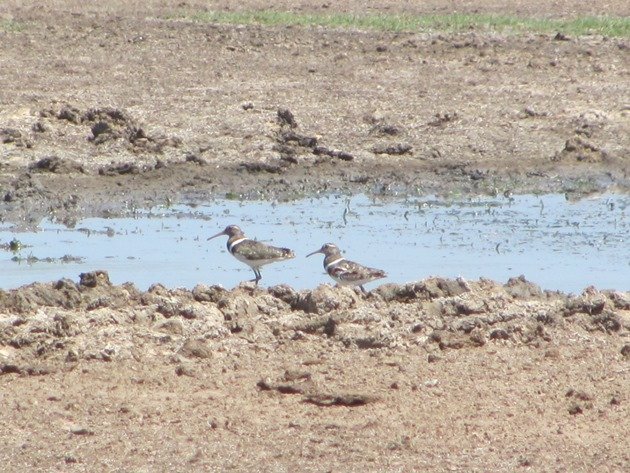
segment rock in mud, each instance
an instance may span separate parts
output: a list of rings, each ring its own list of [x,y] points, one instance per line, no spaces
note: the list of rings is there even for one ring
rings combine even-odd
[[[352,407],[362,406],[371,403],[376,402],[380,399],[376,396],[363,394],[345,393],[340,393],[338,394],[309,394],[304,397],[304,402],[314,404],[321,407],[341,406]]]
[[[488,311],[484,298],[469,293],[461,296],[452,297],[448,298],[442,302],[442,312],[448,316],[464,316],[474,314],[482,314]]]
[[[381,285],[372,291],[374,293],[379,295],[384,301],[389,302],[393,301],[402,302],[410,302],[419,297],[421,290],[417,283],[400,284],[388,283]]]
[[[604,309],[606,305],[606,297],[600,294],[592,295],[585,294],[577,297],[568,298],[565,304],[565,315],[567,316],[579,313],[583,313],[591,315],[600,314]]]
[[[411,153],[413,149],[411,145],[404,143],[399,143],[395,144],[379,144],[372,147],[371,151],[375,154],[401,155]]]
[[[435,330],[430,336],[431,340],[437,343],[441,350],[452,349],[458,349],[475,347],[479,347],[485,345],[486,341],[485,335],[479,330],[473,330],[470,334],[466,335],[457,334],[441,330]]]
[[[113,164],[103,167],[99,168],[98,173],[102,176],[112,176],[130,174],[139,174],[142,170],[137,164],[133,163],[122,163],[118,164]]]
[[[309,136],[301,134],[291,130],[281,130],[278,137],[278,141],[285,144],[295,144],[302,147],[309,148],[315,148],[317,145],[317,138],[313,136]]]
[[[318,334],[322,334],[331,337],[336,333],[338,322],[332,317],[325,315],[313,315],[309,316],[307,315],[297,319],[294,323],[285,323],[282,328],[292,330],[299,333]]]
[[[435,127],[443,127],[447,124],[456,120],[460,117],[457,112],[453,111],[454,112],[444,112],[436,113],[433,120],[427,123],[427,125]]]
[[[180,319],[169,319],[156,325],[156,329],[164,333],[175,335],[182,335],[184,332],[184,325]]]
[[[80,280],[79,285],[85,287],[90,288],[94,288],[100,286],[112,286],[109,277],[108,272],[103,270],[98,270],[86,273],[81,273],[79,276]]]
[[[284,108],[277,109],[277,121],[281,127],[287,126],[291,128],[295,128],[299,126],[298,125],[296,120],[292,112],[288,109]]]
[[[369,133],[379,136],[394,136],[399,135],[402,131],[400,127],[393,125],[386,124],[382,123],[376,123],[369,131]]]
[[[193,367],[188,365],[189,364],[180,363],[182,364],[177,365],[175,369],[175,372],[177,376],[182,376],[195,377],[196,373]]]
[[[208,286],[204,284],[199,284],[194,287],[192,291],[192,295],[195,300],[199,302],[209,302],[216,303],[224,297],[228,291],[223,287],[218,285]]]
[[[630,292],[610,291],[606,291],[605,294],[612,304],[615,309],[622,310],[630,310]]]
[[[7,144],[12,144],[18,147],[23,147],[30,148],[34,145],[29,139],[24,136],[22,132],[16,129],[10,128],[4,128],[0,130],[0,143]]]
[[[16,313],[35,313],[40,306],[71,308],[78,307],[81,302],[81,296],[75,285],[67,280],[62,280],[61,284],[57,283],[36,283],[14,290],[7,292],[0,300],[0,308],[6,311]]]
[[[356,293],[351,288],[345,287],[334,288],[326,284],[319,286],[315,289],[306,293],[298,302],[295,307],[308,313],[324,314],[336,310],[355,306],[359,299]]]
[[[278,174],[282,174],[286,169],[286,160],[280,160],[278,164],[267,163],[263,162],[257,162],[243,163],[239,165],[239,168],[245,170],[250,173],[255,174],[261,173]]]
[[[49,374],[53,372],[53,370],[47,366],[31,364],[22,364],[4,363],[0,362],[0,375],[7,374],[19,374],[31,376],[40,376]]]
[[[120,135],[114,132],[111,126],[107,122],[101,121],[97,121],[91,128],[92,136],[90,139],[96,144],[101,144],[111,139],[117,139]]]
[[[300,299],[300,295],[295,289],[290,286],[286,284],[283,284],[270,287],[267,290],[270,295],[288,304],[293,308],[297,306],[298,302]]]
[[[76,124],[80,124],[82,121],[82,114],[79,109],[70,105],[64,105],[59,111],[56,115],[57,118],[61,120],[66,120],[72,123]],[[43,116],[47,116],[45,111]]]
[[[213,354],[212,350],[208,344],[204,340],[188,339],[184,344],[178,351],[182,356],[189,358],[194,358],[207,359],[211,358]]]
[[[274,382],[267,378],[268,379],[261,379],[256,385],[260,390],[267,391],[273,390],[278,392],[282,394],[303,394],[306,389],[310,388],[310,385],[297,382]]]
[[[580,414],[584,412],[584,410],[593,408],[593,396],[586,392],[581,390],[576,390],[572,388],[567,391],[565,397],[570,400],[568,410],[569,414],[574,415]]]
[[[506,292],[516,299],[521,299],[526,300],[534,298],[539,298],[543,296],[543,291],[539,286],[526,280],[526,278],[522,275],[515,278],[510,278],[504,286]]]
[[[185,162],[189,163],[193,163],[200,166],[204,166],[208,164],[208,161],[203,158],[197,154],[188,152],[190,153],[186,153],[185,158]],[[157,169],[165,167],[165,163],[161,161],[158,160],[158,163],[157,163],[155,168]]]
[[[30,169],[34,171],[47,172],[58,174],[85,173],[85,170],[83,166],[71,160],[60,158],[56,156],[51,156],[49,157],[45,157],[30,166]]]
[[[37,121],[31,126],[31,130],[34,132],[39,133],[44,133],[50,131],[51,127],[49,125],[42,121]]]
[[[224,314],[225,320],[234,320],[245,317],[254,317],[258,312],[258,308],[255,300],[250,296],[242,294],[232,294],[228,293],[227,295],[218,301],[217,306],[222,313]]]
[[[493,340],[508,340],[510,339],[510,335],[508,331],[504,329],[498,328],[499,329],[495,329],[490,332],[490,339]]]
[[[448,297],[457,296],[465,293],[471,291],[471,285],[466,281],[460,278],[456,279],[436,278],[430,278],[422,281],[400,285],[396,284],[385,284],[378,287],[373,292],[380,295],[386,301],[411,302],[415,300],[431,300],[443,297]]]
[[[440,297],[451,297],[460,295],[471,291],[471,288],[468,282],[461,278],[456,279],[436,278],[431,278],[420,282],[420,288],[422,292],[426,293],[426,297],[430,299]]]
[[[390,347],[395,344],[395,338],[388,330],[380,329],[375,330],[367,326],[355,324],[339,324],[334,334],[335,338],[341,341],[347,347],[355,347],[361,349],[376,349]]]
[[[559,161],[567,159],[571,159],[579,162],[594,163],[607,162],[610,158],[609,153],[590,142],[578,137],[574,137],[566,140],[564,148],[560,151],[555,153],[551,158],[552,161]]]
[[[609,333],[612,332],[617,332],[621,330],[622,326],[621,318],[612,311],[606,311],[602,313],[594,316],[593,316],[591,320],[592,323],[596,328]]]
[[[354,160],[354,156],[350,153],[339,150],[331,149],[324,146],[317,146],[313,148],[313,154],[318,155],[324,155],[343,160],[344,161],[350,161]]]
[[[110,122],[121,125],[134,122],[129,114],[123,110],[111,107],[102,107],[100,108],[90,108],[82,115],[82,121],[97,122],[97,121]]]

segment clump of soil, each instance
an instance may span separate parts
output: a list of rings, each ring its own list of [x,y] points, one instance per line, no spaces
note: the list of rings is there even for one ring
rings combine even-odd
[[[182,139],[175,137],[167,137],[150,135],[146,132],[144,127],[138,124],[126,111],[111,107],[91,108],[83,112],[76,107],[65,104],[59,110],[51,109],[41,110],[40,117],[55,117],[60,120],[66,120],[72,124],[88,126],[91,132],[87,139],[95,145],[101,145],[111,141],[122,140],[127,143],[130,149],[135,152],[162,153],[165,146],[178,147],[182,144]]]

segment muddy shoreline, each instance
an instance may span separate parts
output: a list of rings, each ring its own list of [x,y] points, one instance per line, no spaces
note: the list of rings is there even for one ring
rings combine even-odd
[[[244,283],[231,290],[201,284],[191,290],[111,284],[107,272],[91,270],[74,278],[31,284],[0,293],[0,459],[3,471],[441,471],[627,471],[630,406],[630,294],[589,286],[578,296],[546,291],[520,277],[506,282],[433,278],[405,284],[383,284],[367,294],[328,285],[299,291],[285,285],[257,288]],[[627,102],[628,42],[626,38],[484,31],[400,33],[319,28],[218,25],[195,21],[194,14],[208,10],[234,11],[234,2],[101,2],[8,0],[0,3],[0,218],[20,229],[34,229],[44,218],[73,227],[81,218],[132,215],[138,209],[185,204],[196,205],[212,199],[285,200],[330,193],[392,197],[437,195],[456,200],[472,195],[564,193],[569,200],[604,192],[627,193],[630,189],[630,109]],[[410,2],[388,0],[371,7],[370,12],[423,14],[472,13],[571,18],[602,13],[598,3],[558,1]],[[245,10],[274,9],[323,14],[364,12],[365,2],[303,2],[244,0],[237,7]],[[607,1],[607,14],[628,17],[628,2]]]
[[[482,195],[489,196],[531,193],[536,194],[563,193],[572,201],[607,192],[628,193],[625,177],[610,171],[575,175],[570,171],[553,175],[541,173],[532,176],[514,175],[502,175],[486,172],[480,177],[477,171],[464,168],[439,170],[426,168],[422,165],[392,167],[371,165],[325,164],[317,169],[286,170],[280,173],[264,171],[251,172],[242,167],[218,168],[197,163],[185,162],[159,165],[158,169],[140,169],[123,166],[122,174],[107,176],[74,173],[49,175],[47,171],[14,172],[19,176],[3,184],[4,200],[0,205],[4,222],[17,224],[17,228],[35,228],[44,218],[73,227],[82,218],[132,216],[135,210],[183,204],[198,205],[218,199],[253,201],[257,200],[284,201],[329,195],[351,195],[362,194],[388,199],[434,196],[456,200]]]

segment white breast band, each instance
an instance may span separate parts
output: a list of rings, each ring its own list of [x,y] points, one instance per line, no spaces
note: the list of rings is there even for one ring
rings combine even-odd
[[[343,258],[339,258],[329,263],[325,266],[325,270],[328,271],[329,268],[339,263],[340,262],[345,260],[345,258],[341,257]]]
[[[239,238],[231,243],[228,247],[229,252],[232,253],[235,246],[244,241],[248,239],[246,238]]]

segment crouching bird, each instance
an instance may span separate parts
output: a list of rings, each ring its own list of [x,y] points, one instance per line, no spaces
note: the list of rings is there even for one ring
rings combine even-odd
[[[254,272],[256,278],[252,280],[257,286],[261,277],[260,268],[265,265],[278,261],[294,258],[295,256],[294,252],[287,248],[280,248],[269,245],[247,238],[239,227],[235,225],[229,225],[221,232],[208,238],[208,240],[224,235],[228,236],[227,247],[228,251],[238,260],[248,265]]]
[[[352,261],[345,259],[337,246],[331,243],[326,243],[320,249],[309,254],[307,257],[321,252],[325,256],[323,264],[326,271],[337,283],[343,286],[359,286],[362,291],[366,293],[363,284],[379,279],[387,277],[385,272],[381,270],[364,266]]]

